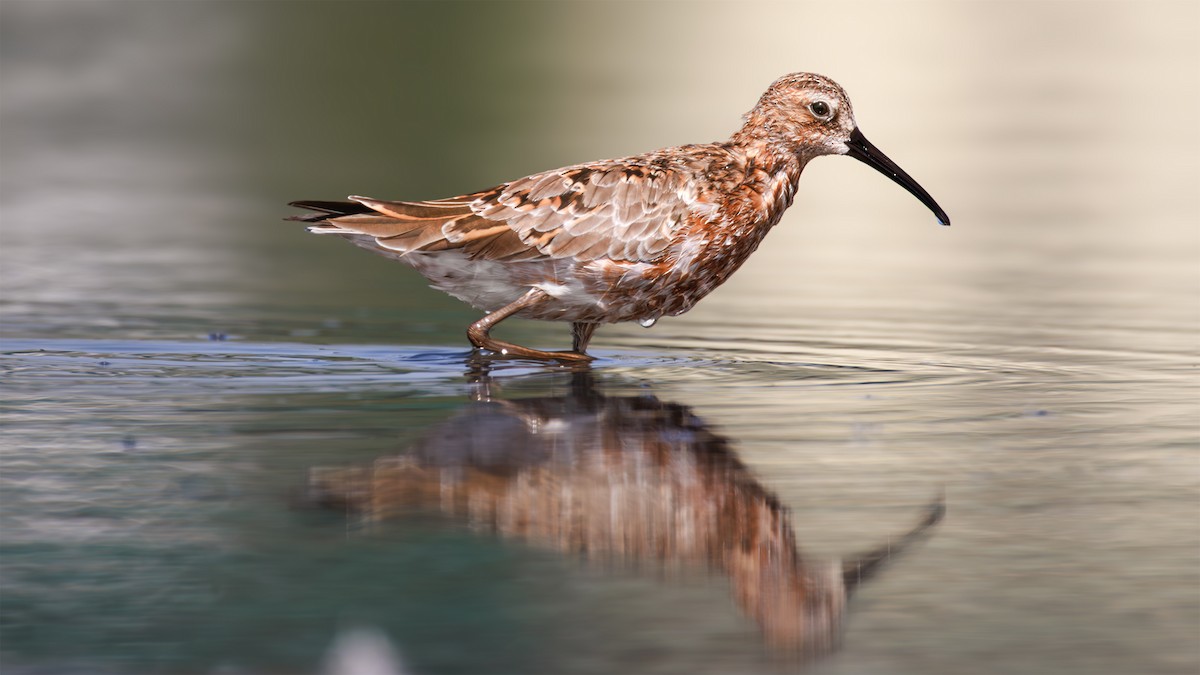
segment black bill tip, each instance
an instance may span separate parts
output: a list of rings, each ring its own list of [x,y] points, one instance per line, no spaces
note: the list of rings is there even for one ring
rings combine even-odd
[[[932,197],[917,182],[864,137],[860,130],[855,127],[847,143],[848,155],[872,167],[903,187],[912,194],[933,212],[939,223],[944,226],[950,226],[950,219]]]

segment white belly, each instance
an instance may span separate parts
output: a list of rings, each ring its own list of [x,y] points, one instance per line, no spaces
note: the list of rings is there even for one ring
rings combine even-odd
[[[577,320],[579,316],[592,314],[605,308],[602,299],[588,290],[578,274],[573,271],[575,263],[567,260],[554,260],[515,262],[472,260],[457,250],[431,252],[410,252],[399,258],[412,266],[438,289],[484,311],[494,311],[517,300],[532,288],[538,288],[555,298],[556,302],[545,304],[536,314],[537,319]]]

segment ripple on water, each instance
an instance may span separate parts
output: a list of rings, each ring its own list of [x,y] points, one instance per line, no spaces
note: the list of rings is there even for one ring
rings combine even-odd
[[[1032,349],[911,341],[786,341],[760,337],[735,341],[713,338],[676,338],[628,340],[616,337],[617,348],[594,348],[592,370],[631,375],[657,382],[689,382],[750,381],[762,384],[803,383],[819,386],[881,385],[911,387],[978,384],[1000,380],[1009,383],[1059,381],[1135,381],[1146,376],[1147,363],[1172,365],[1186,373],[1187,355],[1108,354],[1112,358],[1062,363],[1061,354]],[[426,346],[352,345],[327,346],[292,343],[252,343],[236,341],[36,340],[5,340],[3,370],[11,382],[57,380],[61,382],[120,379],[122,386],[216,385],[237,390],[306,387],[333,389],[369,385],[426,384],[457,380],[477,372],[483,362],[491,375],[508,377],[569,370],[575,366],[499,358],[472,359],[469,350]]]

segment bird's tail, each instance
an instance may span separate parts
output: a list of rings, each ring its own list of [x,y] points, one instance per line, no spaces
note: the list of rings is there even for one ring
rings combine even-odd
[[[288,217],[284,220],[312,223],[320,223],[332,218],[344,216],[368,213],[372,212],[371,208],[359,202],[353,201],[335,201],[301,200],[290,202],[289,206],[307,209],[316,213],[301,214]]]

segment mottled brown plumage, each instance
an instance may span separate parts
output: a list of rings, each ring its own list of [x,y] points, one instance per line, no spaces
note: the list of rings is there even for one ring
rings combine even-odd
[[[685,313],[738,269],[790,205],[806,162],[820,155],[848,154],[871,165],[908,189],[948,224],[946,216],[929,195],[858,132],[848,97],[838,85],[821,75],[800,73],[777,79],[747,115],[744,124],[729,141],[676,147],[624,158],[592,162],[539,173],[475,193],[434,201],[389,201],[354,196],[351,202],[293,202],[318,213],[293,218],[311,223],[310,232],[339,235],[360,246],[412,265],[436,287],[490,314],[467,330],[475,347],[523,358],[588,359],[584,351],[597,324],[630,321],[648,324],[663,316]],[[573,322],[575,340],[573,352],[546,352],[501,342],[488,335],[495,323],[511,316]]]

